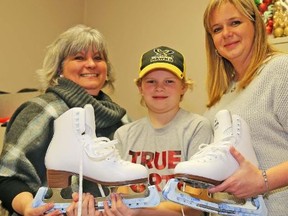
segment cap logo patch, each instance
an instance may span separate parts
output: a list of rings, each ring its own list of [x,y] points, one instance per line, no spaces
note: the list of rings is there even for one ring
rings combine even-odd
[[[161,48],[157,48],[153,50],[156,55],[151,57],[150,60],[150,62],[164,61],[168,62],[172,62],[174,61],[173,56],[170,56],[174,54],[174,51],[168,49],[164,50],[160,49]]]

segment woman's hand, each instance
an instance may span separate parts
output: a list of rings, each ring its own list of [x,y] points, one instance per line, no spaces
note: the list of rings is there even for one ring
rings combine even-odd
[[[115,193],[114,193],[110,195],[111,200],[111,204],[110,208],[107,201],[104,202],[104,210],[103,215],[106,216],[136,216],[140,210],[141,209],[132,209],[128,207],[125,205],[121,196],[121,194]]]
[[[234,147],[230,147],[230,152],[239,164],[239,169],[231,176],[218,186],[213,187],[208,190],[209,193],[226,192],[231,194],[239,198],[249,198],[257,196],[260,194],[264,193],[266,189],[264,180],[262,174],[261,170],[260,170],[254,165],[250,162],[245,159]]]
[[[83,193],[82,202],[82,215],[80,216],[100,216],[104,215],[99,211],[95,209],[95,199],[92,194],[87,193]],[[78,193],[73,193],[72,196],[73,201],[70,206],[66,209],[66,212],[67,216],[77,216],[78,212],[78,203],[79,197]]]
[[[44,205],[36,208],[28,207],[25,210],[24,216],[41,216],[45,214],[45,216],[61,216],[63,215],[60,210],[58,210],[52,211],[46,214],[45,213],[52,209],[54,206],[54,204],[52,203],[48,203]],[[32,207],[32,202],[31,205]]]
[[[33,197],[32,193],[28,192],[24,192],[20,193],[16,196],[15,197],[12,202],[12,206],[14,210],[15,211],[22,215],[27,216],[40,216],[44,215],[44,214],[47,216],[56,216],[63,215],[60,213],[62,212],[58,210],[52,211],[47,214],[45,214],[47,212],[53,208],[54,206],[54,204],[52,203],[48,203],[42,206],[41,206],[34,208],[32,206],[33,201]]]

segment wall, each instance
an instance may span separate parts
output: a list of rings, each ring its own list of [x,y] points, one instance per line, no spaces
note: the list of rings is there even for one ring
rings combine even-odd
[[[11,0],[0,0],[0,13],[1,33],[0,48],[1,46],[0,59],[1,70],[0,73],[0,91],[5,91],[14,93],[23,88],[38,88],[38,81],[35,72],[41,66],[46,46],[54,40],[56,36],[70,26],[83,22],[84,14],[85,1],[81,0],[27,0],[23,1]]]

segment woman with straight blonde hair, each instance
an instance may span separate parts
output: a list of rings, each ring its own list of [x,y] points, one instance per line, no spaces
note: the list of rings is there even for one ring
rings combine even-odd
[[[223,191],[240,198],[246,198],[264,195],[269,215],[283,216],[288,214],[286,205],[288,196],[288,163],[287,159],[288,151],[288,108],[287,104],[288,98],[288,55],[273,48],[268,41],[263,20],[253,0],[210,0],[204,14],[204,25],[206,33],[206,45],[208,69],[207,75],[208,109],[204,115],[212,122],[216,113],[222,109],[228,109],[231,113],[241,116],[250,126],[251,139],[260,167],[255,167],[238,152],[231,147],[230,152],[238,162],[240,167],[235,173],[219,185],[212,188],[208,191],[214,193]]]

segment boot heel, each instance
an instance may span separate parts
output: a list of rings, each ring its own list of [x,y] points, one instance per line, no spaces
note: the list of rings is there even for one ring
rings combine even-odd
[[[73,174],[69,172],[53,170],[49,170],[48,168],[47,173],[47,183],[49,187],[56,188],[64,188],[69,186],[70,184],[71,186],[71,177]]]

